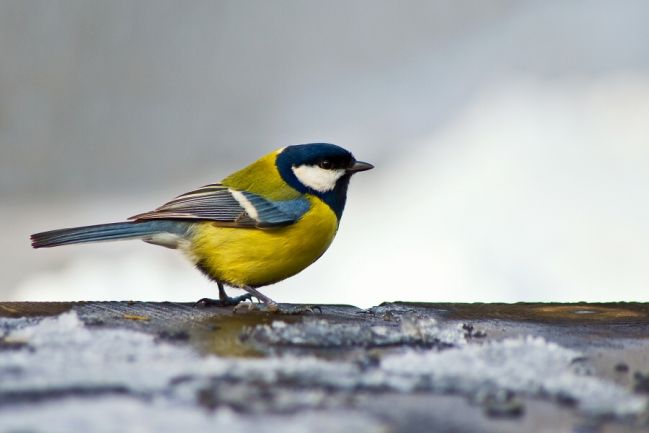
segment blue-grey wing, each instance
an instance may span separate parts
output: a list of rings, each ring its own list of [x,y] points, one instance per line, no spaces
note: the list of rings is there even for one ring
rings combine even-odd
[[[134,220],[171,219],[214,221],[225,226],[255,228],[266,228],[290,225],[297,221],[310,207],[309,201],[302,198],[284,201],[276,201],[268,200],[258,195],[245,191],[238,191],[219,184],[210,184],[193,191],[183,194],[168,202],[153,211],[136,215],[128,219]]]

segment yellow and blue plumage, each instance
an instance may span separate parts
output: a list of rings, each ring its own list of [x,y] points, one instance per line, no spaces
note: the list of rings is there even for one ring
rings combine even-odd
[[[179,196],[153,211],[139,214],[124,222],[49,231],[32,235],[32,245],[36,248],[78,243],[137,238],[155,244],[182,250],[201,271],[217,282],[220,296],[218,301],[206,300],[219,305],[232,305],[251,295],[263,301],[272,309],[276,309],[278,304],[255,289],[262,286],[275,283],[296,274],[317,260],[326,250],[334,239],[345,204],[348,184],[353,173],[370,169],[372,165],[356,160],[349,151],[325,142],[285,147],[269,154],[217,183],[208,185]],[[227,297],[223,288],[224,284],[244,289],[250,294],[234,299]]]

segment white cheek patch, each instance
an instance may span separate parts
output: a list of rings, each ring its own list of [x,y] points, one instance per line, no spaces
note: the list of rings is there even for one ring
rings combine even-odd
[[[316,191],[323,193],[330,191],[334,189],[338,180],[347,172],[343,169],[324,169],[318,166],[310,165],[301,165],[296,167],[292,167],[293,172],[299,181],[304,185]]]

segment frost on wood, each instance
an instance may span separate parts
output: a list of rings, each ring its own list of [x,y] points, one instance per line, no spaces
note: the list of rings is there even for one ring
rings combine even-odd
[[[307,423],[318,419],[323,431],[357,431],[356,426],[364,423],[367,432],[378,426],[374,420],[350,406],[350,397],[360,392],[375,396],[406,393],[457,394],[478,402],[483,396],[511,392],[532,398],[571,401],[583,415],[624,417],[638,415],[647,407],[646,398],[592,374],[574,361],[581,358],[581,353],[540,338],[510,338],[468,345],[459,325],[443,326],[432,320],[406,318],[393,324],[364,327],[354,322],[333,324],[317,319],[295,323],[276,322],[249,329],[244,335],[268,346],[279,345],[362,348],[339,357],[287,352],[255,358],[231,358],[199,354],[190,347],[161,341],[152,335],[127,329],[88,326],[73,312],[46,319],[0,319],[3,341],[13,348],[0,353],[0,428],[38,431],[38,425],[57,425],[72,429],[66,422],[92,419],[90,413],[103,418],[107,427],[118,421],[112,414],[139,408],[133,415],[132,423],[144,423],[158,431],[174,431],[181,419],[188,425],[219,425],[227,420],[235,431],[245,431],[256,416],[264,416],[264,429],[281,422],[282,416],[301,414],[293,419]],[[367,359],[366,341],[371,341],[382,351]],[[245,420],[230,415],[232,411],[249,413]],[[334,417],[317,415],[324,409],[340,414]],[[63,402],[71,411],[57,410]],[[135,416],[150,412],[149,420]]]

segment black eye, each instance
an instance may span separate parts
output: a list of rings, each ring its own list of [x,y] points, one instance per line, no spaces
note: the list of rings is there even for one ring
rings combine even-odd
[[[321,161],[318,164],[320,168],[327,169],[331,169],[333,166],[332,162],[329,160],[326,159]]]

